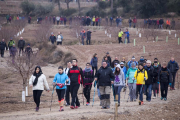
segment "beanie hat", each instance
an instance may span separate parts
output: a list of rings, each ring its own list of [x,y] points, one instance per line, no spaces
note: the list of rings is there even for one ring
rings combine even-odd
[[[135,62],[133,62],[132,61],[131,66],[136,66]]]
[[[125,64],[122,62],[121,61],[120,65],[124,64],[123,65]]]

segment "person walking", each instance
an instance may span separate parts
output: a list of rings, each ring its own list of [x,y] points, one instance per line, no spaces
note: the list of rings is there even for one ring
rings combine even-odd
[[[109,52],[107,52],[106,55],[109,62],[109,65],[111,65],[111,58]]]
[[[159,21],[159,28],[162,29],[163,29],[164,20],[161,18]]]
[[[0,49],[1,53],[0,51],[1,57],[4,57],[4,50],[6,49],[7,52],[8,48],[6,43],[3,38],[2,41],[0,43]]]
[[[84,45],[84,40],[86,37],[86,32],[83,28],[80,34],[82,42],[82,45]]]
[[[124,42],[122,40],[123,30],[122,32],[120,28],[118,35],[119,44]]]
[[[118,16],[117,16],[116,20],[117,28],[119,25],[120,20]]]
[[[22,52],[22,55],[24,50],[25,44],[25,40],[24,42],[23,37],[20,37],[20,40],[18,42],[19,53],[19,57],[21,52]]]
[[[30,57],[32,53],[33,55],[32,47],[31,49],[30,44],[28,44],[25,50],[26,56],[28,57],[29,63],[30,61]]]
[[[99,85],[99,91],[100,89],[101,98],[100,96],[101,100],[102,108],[100,109],[109,109],[110,107],[110,98],[111,88],[111,84],[115,83],[113,82],[115,77],[114,76],[113,72],[112,72],[111,68],[108,68],[107,66],[107,62],[105,61],[103,61],[102,66],[97,72],[96,76],[95,77],[95,81],[97,81]]]
[[[135,29],[137,21],[136,17],[134,17],[133,22],[134,25],[133,26]]]
[[[56,37],[53,33],[52,31],[50,38],[49,36],[49,42],[50,40],[53,45],[54,45],[54,42],[56,42]]]
[[[127,35],[125,35],[125,39],[124,43],[130,43],[129,37],[130,35],[128,30],[127,28],[125,32],[123,32]]]
[[[69,100],[70,96],[70,83],[69,81],[69,84],[66,84],[66,89],[65,96],[66,106],[69,106],[70,104],[70,98]],[[72,67],[72,63],[71,62],[67,62],[67,68],[64,69],[64,72],[67,76],[69,71]],[[70,81],[70,78],[69,80]]]
[[[98,25],[99,17],[97,16],[95,20],[96,24],[97,27]]]
[[[130,16],[128,23],[129,23],[129,27],[131,28],[132,20]]]
[[[53,23],[55,26],[56,17],[54,15],[53,19]]]
[[[111,64],[111,67],[114,68],[115,63],[120,64],[120,60],[119,62],[117,55]]]
[[[36,103],[36,112],[37,112],[39,111],[40,99],[42,93],[44,89],[44,85],[46,88],[47,92],[48,92],[50,91],[48,83],[46,79],[46,77],[43,73],[40,66],[36,66],[35,69],[35,70],[32,76],[30,77],[29,82],[29,86],[32,87],[33,93],[34,102]]]
[[[9,43],[8,42],[9,53],[10,51],[13,46],[14,43],[15,45],[15,42],[11,36]],[[10,55],[11,57],[11,52]]]
[[[96,52],[93,56],[93,58],[92,58],[90,63],[92,67],[93,73],[93,74],[96,74],[97,73],[98,63],[97,53]],[[95,71],[96,69],[96,72]],[[94,72],[95,72],[95,73],[94,73]]]
[[[12,58],[12,63],[16,62],[15,61],[15,57],[17,52],[16,46],[15,48],[15,44],[14,43],[10,50],[10,55]]]
[[[54,87],[56,84],[56,92],[58,97],[59,107],[60,105],[60,110],[58,111],[64,111],[63,104],[64,106],[64,100],[65,90],[67,89],[66,84],[67,83],[69,83],[70,82],[68,78],[67,73],[66,75],[63,71],[63,67],[61,66],[58,67],[58,72],[55,76],[53,82]]]
[[[158,97],[159,91],[160,93],[159,88],[159,84],[158,79],[159,71],[161,70],[161,66],[159,66],[157,60],[156,63],[155,61],[153,67],[154,69],[153,85],[153,92],[154,94],[153,99],[156,99],[154,98]]]
[[[167,28],[171,29],[170,24],[171,23],[169,19],[166,21],[166,30]]]
[[[129,92],[130,102],[136,101],[136,79],[134,79],[134,76],[137,69],[135,64],[133,61],[131,64],[131,68],[128,69],[126,76],[127,80],[126,84],[128,85],[125,85],[129,87]]]
[[[168,85],[171,86],[172,81],[171,72],[170,71],[167,67],[167,63],[165,62],[163,62],[162,67],[159,73],[158,80],[159,83],[160,81],[161,91],[161,100],[165,99],[164,100],[166,101],[167,100],[168,86]]]
[[[96,19],[94,15],[92,19],[93,25],[94,27],[95,24],[95,19]]]
[[[89,45],[91,44],[91,33],[92,33],[88,28],[87,30],[87,37],[86,44]]]
[[[125,87],[125,77],[123,72],[119,64],[118,64],[115,69],[114,76],[115,74],[114,85],[114,89],[115,93],[113,94],[118,95],[118,106],[120,106],[120,94],[123,87]]]
[[[82,69],[79,67],[77,65],[78,62],[77,59],[73,59],[72,62],[73,67],[71,68],[70,69],[68,73],[68,77],[70,78],[71,82],[70,87],[71,95],[72,99],[70,108],[72,109],[80,107],[80,103],[77,95],[79,87],[81,82],[83,83],[84,78]]]
[[[58,16],[56,17],[57,25],[59,25],[60,19],[60,17]]]
[[[151,64],[151,61],[149,60],[148,59],[146,63],[147,65],[145,68],[146,72],[147,70],[148,78],[145,82],[145,89],[144,87],[146,96],[146,101],[150,102],[151,101],[152,91],[152,87],[154,75],[154,69]]]
[[[28,16],[28,23],[31,24],[31,18],[32,17]]]
[[[86,106],[89,106],[90,102],[90,94],[92,86],[93,80],[94,82],[94,77],[93,70],[92,70],[89,62],[88,64],[87,62],[86,67],[83,71],[84,80],[83,83],[83,92],[86,99]]]
[[[137,90],[139,94],[139,105],[143,105],[143,87],[145,83],[145,82],[148,78],[147,72],[143,67],[143,63],[139,63],[138,66],[138,70],[136,70],[134,77],[135,78],[131,80],[137,80],[136,84],[137,86]]]
[[[56,38],[57,38],[56,41],[57,41],[57,45],[62,45],[63,37],[61,33],[62,32],[59,32]]]
[[[121,61],[120,66],[124,74],[124,78],[126,79],[127,70],[126,67],[125,68],[123,61],[122,63]]]
[[[169,70],[171,74],[172,79],[171,77],[172,81],[172,85],[170,86],[170,90],[175,90],[175,80],[176,74],[179,69],[179,66],[177,62],[176,62],[174,57],[171,57],[171,59],[168,63],[167,67]]]

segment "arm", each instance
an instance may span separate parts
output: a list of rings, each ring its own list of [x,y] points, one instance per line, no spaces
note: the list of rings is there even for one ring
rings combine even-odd
[[[56,74],[53,80],[53,83],[56,83],[57,81],[57,76]]]
[[[48,83],[46,79],[46,78],[45,74],[43,80],[44,80],[44,84],[47,90],[49,91],[50,90],[49,87]]]
[[[145,69],[145,73],[146,81],[148,79],[148,75],[146,70]]]
[[[126,76],[126,78],[129,78],[129,71],[128,69]]]
[[[110,75],[111,81],[114,81],[115,77],[112,70],[110,68],[111,72]]]
[[[29,80],[29,86],[32,86],[33,84],[33,75],[32,75]]]
[[[82,69],[80,68],[81,81],[83,85],[83,83],[84,77]]]
[[[169,77],[169,83],[172,83],[172,80],[171,73],[168,69]]]
[[[177,62],[176,66],[177,64],[176,71],[180,70],[179,69],[179,66]]]
[[[138,71],[137,69],[134,75],[134,78],[137,79],[137,71]]]
[[[7,44],[5,43],[6,50],[8,50]]]
[[[124,74],[122,74],[122,79],[124,87],[126,84],[125,85],[126,81]]]

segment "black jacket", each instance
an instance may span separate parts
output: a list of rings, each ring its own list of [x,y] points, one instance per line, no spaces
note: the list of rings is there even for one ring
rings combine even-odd
[[[102,67],[97,71],[97,72],[95,76],[96,79],[97,77],[98,81],[98,85],[101,86],[111,86],[111,81],[114,81],[115,77],[113,73],[112,69],[111,69],[107,67],[106,68]]]
[[[23,40],[19,40],[18,43],[18,48],[24,48],[25,45],[25,41]]]
[[[161,67],[160,66],[156,67],[153,66],[154,70],[153,75],[154,73],[153,82],[153,83],[157,83],[158,82],[158,78],[159,72],[161,69]]]
[[[94,73],[92,69],[90,72],[85,72],[87,71],[83,70],[83,74],[84,80],[83,78],[84,82],[83,80],[83,85],[88,85],[92,84],[92,83],[94,80]]]
[[[30,48],[32,47],[26,47],[25,52],[28,56],[33,53],[32,49]]]
[[[146,70],[148,75],[148,79],[145,81],[145,85],[148,85],[153,83],[154,72],[153,74],[154,68],[152,66],[149,68],[146,66],[144,69]]]
[[[158,82],[163,83],[171,83],[172,82],[171,79],[171,74],[169,70],[170,69],[165,68],[161,68],[161,70],[159,72],[158,78]]]
[[[91,38],[91,34],[92,32],[91,31],[87,31],[87,38]]]
[[[49,41],[54,42],[56,42],[56,36],[52,35],[54,36],[51,35],[49,39]]]
[[[171,73],[174,73],[178,71],[179,69],[178,63],[175,61],[172,63],[170,60],[167,67],[169,69]]]
[[[5,50],[6,47],[6,51],[8,49],[7,44],[5,42],[1,41],[0,44],[0,48],[1,50]]]
[[[83,78],[83,72],[81,68],[77,66],[73,66],[73,67],[69,69],[68,76],[70,78],[71,84],[80,84],[83,80],[84,76]]]
[[[111,57],[109,56],[107,57],[110,64],[111,66]]]

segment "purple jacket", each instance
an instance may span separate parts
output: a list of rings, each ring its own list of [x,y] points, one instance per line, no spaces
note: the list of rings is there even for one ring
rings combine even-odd
[[[15,56],[17,51],[16,47],[12,47],[10,50],[11,55],[14,56]]]

